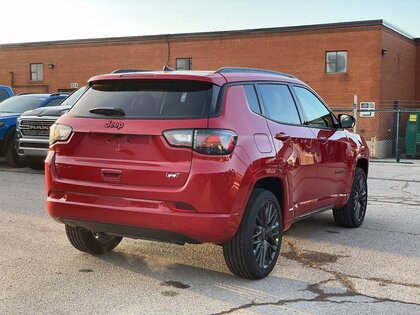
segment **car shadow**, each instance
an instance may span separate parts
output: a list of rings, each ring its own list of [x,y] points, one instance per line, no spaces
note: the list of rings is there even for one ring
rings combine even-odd
[[[200,245],[189,245],[183,246],[168,244],[158,244],[160,256],[156,251],[156,244],[143,241],[130,241],[129,244],[123,244],[113,252],[94,257],[104,263],[123,269],[132,273],[158,281],[160,287],[159,292],[162,296],[173,297],[180,295],[186,290],[213,300],[226,306],[226,311],[242,303],[246,304],[250,301],[272,301],[300,299],[314,299],[324,293],[319,284],[307,282],[271,274],[266,278],[256,281],[240,278],[230,273],[225,264],[220,246],[208,244]],[[343,288],[336,288],[331,291],[343,294]],[[315,291],[314,286],[319,286]]]
[[[370,216],[368,212],[363,223],[359,228],[352,228],[340,227],[336,225],[333,218],[332,211],[327,211],[298,222],[292,225],[291,229],[287,231],[287,235],[297,239],[306,239],[319,242],[327,243],[331,243],[343,246],[354,247],[380,252],[385,252],[397,255],[401,255],[409,257],[419,257],[420,254],[414,238],[418,238],[418,234],[400,231],[396,225],[388,226],[382,222],[382,218],[378,215]],[[413,242],[408,241],[413,237]],[[405,247],[400,245],[405,243]]]

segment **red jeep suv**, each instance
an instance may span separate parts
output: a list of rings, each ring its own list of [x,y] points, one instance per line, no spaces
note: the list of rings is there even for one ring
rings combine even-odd
[[[363,223],[367,204],[368,147],[361,137],[346,130],[354,126],[354,117],[347,115],[335,116],[316,93],[300,80],[288,74],[251,68],[222,68],[214,72],[182,71],[159,71],[100,75],[90,79],[88,89],[67,114],[59,118],[50,130],[50,149],[46,161],[46,186],[48,210],[52,217],[65,224],[67,238],[76,249],[93,254],[99,254],[113,250],[124,237],[171,242],[179,244],[208,242],[222,245],[225,259],[230,270],[238,276],[255,279],[267,276],[276,263],[280,250],[282,235],[296,220],[332,208],[335,221],[340,226],[357,227]]]

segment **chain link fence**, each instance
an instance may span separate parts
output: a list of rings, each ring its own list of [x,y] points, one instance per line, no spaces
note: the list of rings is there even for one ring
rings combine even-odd
[[[390,159],[398,162],[402,159],[420,159],[420,101],[400,101],[382,101],[378,104],[363,102],[356,108],[341,108],[337,107],[333,108],[334,114],[352,114],[356,119],[356,124],[354,131],[362,135],[368,143],[370,150],[371,159]]]

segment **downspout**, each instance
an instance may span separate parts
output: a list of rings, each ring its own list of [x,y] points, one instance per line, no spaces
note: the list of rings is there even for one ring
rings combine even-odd
[[[169,64],[171,51],[170,49],[169,34],[166,36],[167,48],[167,60],[166,64],[169,68],[170,65]]]

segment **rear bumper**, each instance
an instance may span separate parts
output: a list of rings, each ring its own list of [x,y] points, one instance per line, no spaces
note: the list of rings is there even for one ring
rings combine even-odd
[[[202,243],[206,242],[215,243],[222,243],[231,239],[236,231],[237,215],[223,214],[208,214],[185,212],[177,212],[170,209],[166,202],[139,200],[101,196],[83,195],[68,193],[64,196],[55,196],[51,195],[47,198],[48,212],[55,219],[66,224],[85,228],[100,232],[127,237],[148,239],[178,243]],[[98,198],[102,200],[96,202]]]
[[[70,219],[62,218],[61,221],[65,224],[75,227],[83,228],[90,231],[96,231],[100,232],[104,231],[110,235],[143,239],[174,243],[182,245],[188,243],[198,244],[199,242],[193,239],[187,237],[181,234],[174,232],[129,226],[120,225],[87,221],[80,220],[74,219]]]
[[[217,181],[207,174],[193,176],[202,176],[206,178],[205,186],[199,185],[200,181],[193,181],[183,187],[169,188],[144,188],[131,187],[110,183],[94,183],[60,178],[55,174],[54,159],[54,153],[50,152],[46,159],[46,166],[45,170],[46,180],[47,204],[49,214],[58,221],[63,223],[90,229],[101,229],[96,231],[115,235],[182,243],[223,243],[233,238],[241,221],[242,211],[234,211],[241,207],[237,191],[232,189],[232,184],[219,174],[214,175]],[[220,194],[217,190],[229,189],[230,194],[223,194],[231,198],[220,198]],[[224,182],[227,188],[222,187]]]

